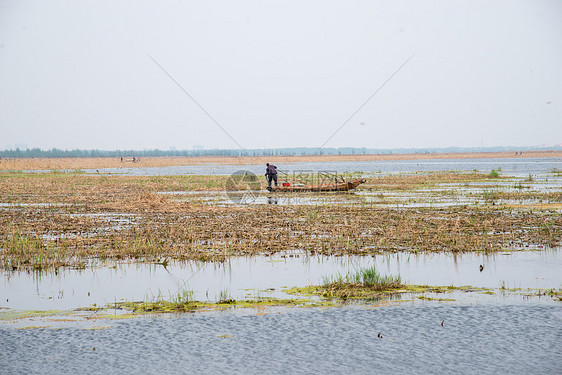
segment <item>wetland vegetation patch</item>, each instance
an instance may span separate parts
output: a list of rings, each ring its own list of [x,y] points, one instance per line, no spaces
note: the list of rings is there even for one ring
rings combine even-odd
[[[304,287],[299,287],[284,289],[284,292],[295,295],[308,296],[318,296],[327,299],[336,299],[345,301],[349,299],[370,300],[375,300],[404,294],[437,293],[445,293],[453,291],[461,291],[470,292],[488,290],[485,288],[477,288],[470,286],[457,287],[453,286],[439,286],[417,285],[406,284],[402,283],[400,276],[390,275],[381,275],[374,266],[358,269],[345,275],[338,274],[326,277],[321,285],[317,285]],[[434,299],[434,298],[422,296],[421,299]]]
[[[8,205],[0,207],[0,269],[10,271],[56,271],[61,267],[82,268],[97,262],[131,260],[165,265],[171,261],[195,260],[223,262],[234,256],[270,255],[281,252],[297,252],[303,255],[370,255],[399,252],[489,252],[546,248],[561,245],[562,217],[556,210],[512,207],[495,204],[501,197],[494,192],[489,204],[442,207],[382,207],[376,204],[346,204],[271,206],[252,205],[224,207],[175,200],[171,197],[156,192],[198,189],[214,189],[225,182],[222,176],[110,176],[79,173],[48,173],[42,174],[0,173],[0,203]],[[447,182],[487,181],[489,177],[480,173],[438,173],[373,177],[365,184],[364,191],[400,191]],[[545,203],[561,200],[560,191],[551,191],[540,197]],[[511,192],[524,199],[531,198],[532,192]]]
[[[164,300],[152,301],[122,302],[116,303],[120,308],[131,311],[135,314],[158,313],[181,313],[201,311],[231,310],[234,309],[260,309],[268,307],[307,307],[330,306],[335,305],[332,303],[299,298],[289,299],[265,298],[237,300],[232,299],[215,302],[204,302],[192,300],[186,301],[168,301]]]

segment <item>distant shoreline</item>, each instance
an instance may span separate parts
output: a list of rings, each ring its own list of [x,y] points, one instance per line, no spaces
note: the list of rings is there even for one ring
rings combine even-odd
[[[131,162],[132,158],[124,158],[124,162],[118,157],[91,157],[69,158],[0,158],[0,170],[45,170],[78,169],[124,168],[160,167],[207,164],[238,165],[265,164],[267,162],[280,165],[304,162],[374,161],[419,160],[450,159],[516,158],[562,158],[562,151],[532,151],[517,153],[510,151],[503,152],[446,153],[392,154],[372,154],[338,155],[268,156],[243,156],[239,157],[221,156],[173,157],[141,157],[139,162]]]

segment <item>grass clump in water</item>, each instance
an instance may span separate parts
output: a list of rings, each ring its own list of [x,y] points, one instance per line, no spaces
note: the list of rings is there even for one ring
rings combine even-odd
[[[375,266],[364,269],[359,269],[354,276],[355,282],[374,289],[375,290],[383,290],[397,288],[402,286],[400,276],[386,275],[380,275],[376,270]]]
[[[375,266],[360,269],[353,273],[349,273],[344,276],[340,274],[330,277],[325,277],[322,287],[324,297],[357,298],[363,298],[372,296],[373,292],[386,292],[402,288],[403,286],[400,276],[388,275],[382,275],[378,273]]]

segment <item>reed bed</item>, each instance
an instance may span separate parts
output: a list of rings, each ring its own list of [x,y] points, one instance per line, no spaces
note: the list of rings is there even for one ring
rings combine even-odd
[[[520,209],[501,206],[456,206],[444,208],[389,208],[366,205],[272,206],[252,205],[236,207],[220,207],[176,201],[157,192],[207,184],[190,176],[146,177],[86,175],[82,174],[52,174],[40,175],[13,174],[0,177],[0,203],[12,203],[14,206],[0,207],[0,270],[55,270],[61,267],[85,267],[95,262],[133,260],[165,264],[173,260],[225,261],[234,256],[270,255],[281,252],[296,252],[306,255],[370,255],[392,252],[492,252],[506,250],[538,249],[559,246],[561,242],[562,220],[560,213],[552,210]],[[388,185],[400,190],[410,185],[424,183],[420,176],[393,177]],[[484,177],[452,174],[430,177],[440,180]]]
[[[110,201],[115,198],[120,201],[144,193],[168,192],[203,191],[224,191],[228,176],[207,176],[197,175],[175,176],[136,176],[69,173],[52,172],[39,174],[29,173],[0,173],[0,203],[87,203],[103,201]],[[433,172],[435,173],[395,175],[368,178],[365,184],[360,185],[360,190],[375,191],[389,190],[399,191],[433,187],[441,183],[450,182],[461,183],[465,182],[486,181],[490,179],[486,174],[470,173]],[[263,190],[267,186],[264,179],[257,179],[258,187]]]

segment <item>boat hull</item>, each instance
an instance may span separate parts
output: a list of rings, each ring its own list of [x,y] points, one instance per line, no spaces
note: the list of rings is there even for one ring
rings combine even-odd
[[[367,180],[361,178],[353,180],[344,182],[339,182],[331,184],[312,185],[304,186],[281,186],[268,188],[268,190],[275,192],[318,192],[341,191],[346,191],[354,189],[358,186]]]

